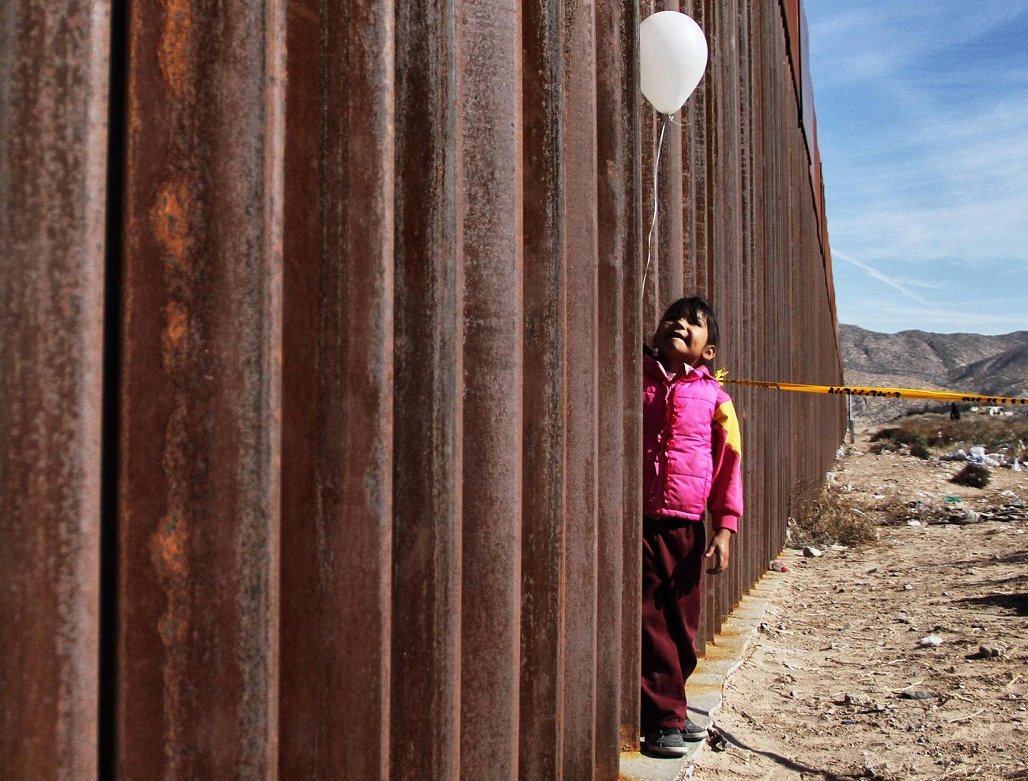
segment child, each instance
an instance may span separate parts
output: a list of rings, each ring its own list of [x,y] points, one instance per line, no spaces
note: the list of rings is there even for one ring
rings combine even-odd
[[[703,298],[682,298],[669,306],[643,359],[643,536],[641,725],[648,752],[668,756],[685,755],[688,741],[704,740],[708,730],[688,719],[684,684],[696,666],[695,643],[702,599],[701,578],[702,558],[708,559],[708,573],[718,574],[728,567],[731,539],[743,510],[740,433],[732,402],[706,366],[716,356],[719,334],[714,312]],[[714,533],[705,550],[704,509],[711,513]]]

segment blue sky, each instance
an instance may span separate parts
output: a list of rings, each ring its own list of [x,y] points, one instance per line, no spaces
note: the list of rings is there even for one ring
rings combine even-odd
[[[1028,0],[804,0],[810,36],[810,62],[825,183],[827,214],[840,321],[879,331],[917,330],[995,334],[1028,329]]]

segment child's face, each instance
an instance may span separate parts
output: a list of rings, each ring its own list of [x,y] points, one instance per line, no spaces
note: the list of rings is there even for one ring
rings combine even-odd
[[[685,365],[693,367],[704,361],[709,361],[716,356],[716,346],[708,343],[708,331],[706,321],[702,314],[697,314],[697,323],[689,322],[684,315],[678,316],[674,313],[669,313],[658,325],[654,338],[654,346],[661,361],[669,370],[678,371]]]

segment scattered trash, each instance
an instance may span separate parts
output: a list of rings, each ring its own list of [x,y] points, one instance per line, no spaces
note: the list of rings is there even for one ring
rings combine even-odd
[[[1022,472],[1026,468],[1021,456],[1010,457],[1008,453],[1004,452],[987,453],[983,447],[976,446],[967,451],[961,449],[943,454],[939,457],[941,461],[963,461],[989,467],[998,467],[1007,468],[1017,472]],[[1001,446],[1001,450],[1008,450],[1007,446]]]
[[[943,644],[944,641],[942,637],[934,634],[931,634],[922,638],[917,642],[920,647],[937,647]]]
[[[880,776],[875,766],[869,760],[865,760],[863,767],[863,777],[874,779],[879,778]]]
[[[906,583],[903,587],[904,590],[909,591],[913,590],[914,586],[910,583]]]
[[[971,509],[956,508],[949,511],[946,520],[947,523],[961,525],[966,525],[976,523],[982,520],[981,514]]]
[[[947,495],[944,500],[946,504],[962,504],[962,498],[958,496],[952,495]]]
[[[821,557],[825,554],[823,551],[817,548],[810,546],[806,546],[803,550],[803,555],[808,558],[814,558]]]
[[[790,568],[784,563],[778,560],[770,561],[769,568],[770,570],[778,572],[786,573],[790,572]]]

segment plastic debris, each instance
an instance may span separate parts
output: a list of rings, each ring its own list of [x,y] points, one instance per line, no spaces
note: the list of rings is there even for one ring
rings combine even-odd
[[[939,457],[941,461],[962,461],[990,467],[1000,467],[1015,468],[1014,464],[1018,459],[1011,459],[1003,453],[987,453],[983,446],[974,446],[968,451],[961,449],[943,454]]]
[[[937,647],[943,644],[944,641],[942,637],[934,634],[931,634],[922,638],[917,642],[920,647]]]
[[[970,509],[955,508],[950,510],[947,516],[946,521],[951,524],[966,525],[976,523],[981,520],[981,514],[975,511]]]
[[[785,563],[778,560],[772,560],[769,565],[769,569],[773,571],[784,573],[790,572],[790,568]]]
[[[810,546],[808,546],[803,548],[803,555],[808,558],[814,558],[821,557],[825,554],[823,551],[817,548]]]

